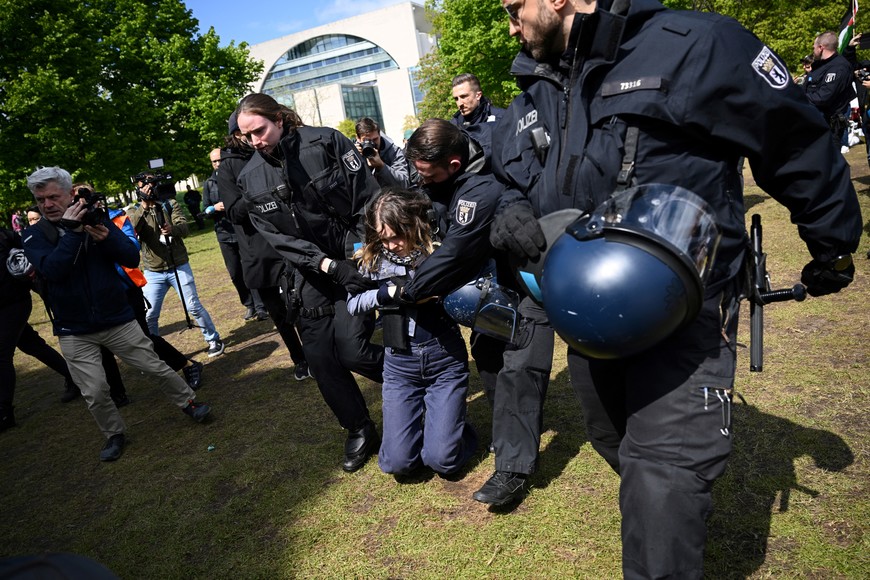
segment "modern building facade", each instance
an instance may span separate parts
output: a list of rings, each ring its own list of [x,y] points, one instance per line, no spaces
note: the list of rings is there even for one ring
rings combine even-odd
[[[414,74],[420,59],[434,47],[435,40],[422,5],[411,2],[404,2],[389,7],[254,45],[249,47],[251,56],[264,62],[264,74],[253,87],[255,91],[266,93],[295,110],[307,125],[336,127],[343,119],[357,120],[365,115],[379,122],[384,133],[400,143],[407,117],[416,115],[417,105],[422,99]]]

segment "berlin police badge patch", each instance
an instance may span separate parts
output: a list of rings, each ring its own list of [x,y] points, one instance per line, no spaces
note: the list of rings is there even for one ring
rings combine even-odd
[[[456,211],[456,220],[459,225],[467,225],[473,222],[477,202],[472,202],[459,199]]]
[[[769,85],[775,89],[782,89],[786,87],[790,76],[785,66],[773,52],[769,48],[765,46],[753,61],[752,66],[756,73],[764,79]]]
[[[356,151],[350,150],[342,156],[342,160],[349,171],[355,172],[359,171],[362,166],[359,158]]]

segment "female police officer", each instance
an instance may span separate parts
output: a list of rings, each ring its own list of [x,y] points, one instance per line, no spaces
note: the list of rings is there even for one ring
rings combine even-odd
[[[371,283],[359,274],[354,263],[348,259],[354,251],[354,241],[360,240],[361,217],[365,204],[378,188],[365,163],[349,139],[333,129],[300,126],[295,112],[266,95],[258,93],[249,95],[240,102],[236,112],[240,134],[257,151],[239,175],[238,181],[248,202],[250,221],[282,257],[295,267],[298,278],[294,286],[299,300],[299,328],[306,359],[323,397],[349,435],[345,445],[344,470],[352,472],[363,466],[368,457],[379,450],[380,439],[352,370],[378,383],[382,381],[383,349],[368,342],[374,325],[371,318],[350,316],[346,306],[347,292],[358,292],[368,288]]]

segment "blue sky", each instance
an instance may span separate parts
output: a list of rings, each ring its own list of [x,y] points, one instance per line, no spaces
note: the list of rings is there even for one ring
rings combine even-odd
[[[185,4],[199,22],[200,33],[205,33],[212,25],[220,38],[220,45],[225,46],[232,41],[254,44],[399,3],[403,0],[184,0]],[[415,0],[422,5],[423,0]]]

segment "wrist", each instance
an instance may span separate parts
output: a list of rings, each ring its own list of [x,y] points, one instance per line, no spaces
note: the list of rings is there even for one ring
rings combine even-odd
[[[338,262],[334,260],[328,259],[328,263],[326,267],[326,271],[327,275],[331,276],[334,275],[338,265]]]

